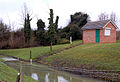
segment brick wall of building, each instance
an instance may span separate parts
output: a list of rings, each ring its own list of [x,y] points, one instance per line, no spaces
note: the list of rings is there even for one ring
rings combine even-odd
[[[104,27],[104,28],[100,30],[100,43],[116,43],[116,27],[111,23],[110,23],[105,26],[107,27]],[[83,43],[96,43],[96,30],[84,30],[83,33]],[[105,28],[111,28],[111,31],[110,36],[105,36]]]
[[[84,30],[83,33],[83,43],[96,43],[96,40],[95,36],[96,30]]]
[[[108,25],[103,29],[100,30],[100,43],[116,43],[116,27],[113,27],[115,26],[111,23],[108,23],[110,24],[106,24]],[[105,36],[105,28],[111,28],[111,30],[110,33],[111,31],[110,36]]]

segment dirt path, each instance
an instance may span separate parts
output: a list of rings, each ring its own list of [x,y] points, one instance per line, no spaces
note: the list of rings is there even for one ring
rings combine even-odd
[[[69,47],[64,48],[53,53],[51,54],[53,55],[47,54],[45,55],[40,57],[40,58],[35,59],[34,61],[39,62],[44,58],[58,54],[62,53],[63,52],[73,48],[79,46],[83,44],[81,42],[80,44],[72,45]]]
[[[54,55],[59,54],[65,51],[78,46],[82,45],[82,43],[75,45],[72,46],[71,44],[71,47],[66,48],[59,51],[53,54]]]

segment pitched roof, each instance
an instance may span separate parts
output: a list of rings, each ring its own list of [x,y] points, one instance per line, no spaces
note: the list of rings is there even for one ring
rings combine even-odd
[[[80,29],[85,30],[96,29],[100,29],[104,28],[105,25],[110,21],[112,20],[103,20],[101,21],[89,22]]]

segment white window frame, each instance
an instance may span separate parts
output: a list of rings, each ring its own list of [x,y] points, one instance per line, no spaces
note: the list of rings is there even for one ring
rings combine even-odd
[[[105,36],[110,36],[111,34],[111,28],[105,28]]]

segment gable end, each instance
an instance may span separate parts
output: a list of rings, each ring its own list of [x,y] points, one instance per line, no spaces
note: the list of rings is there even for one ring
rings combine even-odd
[[[118,28],[113,21],[110,20],[103,28],[104,28],[111,22],[116,29]]]

